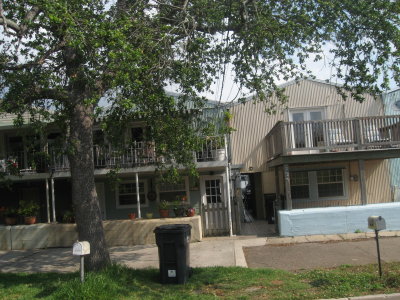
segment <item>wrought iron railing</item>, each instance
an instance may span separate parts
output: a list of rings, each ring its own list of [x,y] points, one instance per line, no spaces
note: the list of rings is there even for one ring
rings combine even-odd
[[[123,149],[118,150],[108,146],[103,146],[95,145],[93,149],[94,168],[131,168],[143,166],[152,165],[159,163],[172,163],[164,157],[156,154],[154,142],[132,142],[130,146]],[[0,171],[10,175],[10,168],[16,166],[19,173],[36,173],[56,171],[67,171],[71,168],[65,151],[58,149],[51,149],[48,154],[45,152],[33,152],[23,151],[12,153],[7,153],[0,161]],[[194,155],[197,162],[214,161],[226,160],[225,144],[225,140],[223,136],[214,136],[212,137],[206,137],[200,144],[198,149]]]

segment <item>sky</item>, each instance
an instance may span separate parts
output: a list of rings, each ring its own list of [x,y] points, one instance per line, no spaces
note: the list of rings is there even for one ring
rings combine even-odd
[[[235,96],[242,96],[247,97],[252,95],[246,90],[240,90],[238,86],[233,82],[233,76],[232,72],[228,70],[226,73],[225,82],[223,89],[222,90],[221,83],[222,80],[219,80],[213,85],[212,90],[215,94],[209,93],[201,94],[211,100],[219,101],[221,98],[221,102],[230,102],[235,101]],[[310,57],[307,61],[307,67],[318,80],[328,80],[334,82],[332,83],[340,84],[341,82],[331,76],[334,75],[334,71],[329,65],[329,63],[333,58],[332,54],[329,53],[330,48],[325,46],[323,53],[323,59],[319,61],[315,62],[314,59],[314,55],[310,55]],[[400,88],[393,80],[391,80],[389,90],[394,90]],[[276,83],[281,84],[286,83],[282,79]],[[221,89],[222,91],[222,98],[221,95]]]

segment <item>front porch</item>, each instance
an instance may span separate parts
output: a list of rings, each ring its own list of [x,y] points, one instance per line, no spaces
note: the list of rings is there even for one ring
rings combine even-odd
[[[380,191],[390,189],[390,179],[386,180],[389,175],[388,159],[400,158],[400,116],[380,116],[333,120],[290,122],[278,122],[266,136],[267,150],[267,167],[275,172],[275,179],[277,206],[278,210],[283,209],[341,206],[362,205],[374,203],[392,202],[395,197],[384,194],[387,199],[375,199],[370,195]],[[375,190],[372,194],[370,185]]]

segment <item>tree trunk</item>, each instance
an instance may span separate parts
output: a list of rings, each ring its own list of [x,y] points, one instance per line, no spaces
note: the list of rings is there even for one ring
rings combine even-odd
[[[70,144],[71,150],[68,155],[70,163],[72,186],[72,197],[75,210],[75,214],[79,240],[90,242],[91,252],[86,259],[85,265],[88,270],[98,270],[103,268],[110,264],[110,257],[106,244],[101,214],[95,186],[94,175],[93,146],[93,106],[83,104],[82,100],[81,102],[75,105],[71,113],[70,120]]]

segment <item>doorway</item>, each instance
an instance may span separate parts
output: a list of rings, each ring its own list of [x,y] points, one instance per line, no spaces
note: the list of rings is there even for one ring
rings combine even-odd
[[[292,144],[292,148],[307,148],[318,147],[319,142],[323,142],[323,130],[322,123],[314,123],[308,121],[319,121],[324,120],[325,114],[323,109],[319,108],[320,109],[300,110],[289,111],[289,122],[296,122],[291,125]]]
[[[228,209],[225,194],[224,180],[223,176],[210,176],[202,176],[200,181],[202,212],[203,230],[205,236],[211,236],[226,235],[229,231],[229,226]]]

